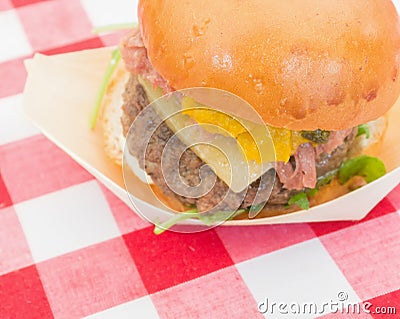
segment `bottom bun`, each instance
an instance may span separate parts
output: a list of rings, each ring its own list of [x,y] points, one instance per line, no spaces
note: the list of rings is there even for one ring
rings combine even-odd
[[[102,112],[100,115],[100,120],[103,128],[105,152],[110,159],[118,165],[122,165],[122,161],[125,139],[121,122],[122,111],[121,107],[123,103],[122,95],[125,89],[125,85],[129,78],[130,75],[123,67],[121,63],[116,70],[106,89],[101,108]]]

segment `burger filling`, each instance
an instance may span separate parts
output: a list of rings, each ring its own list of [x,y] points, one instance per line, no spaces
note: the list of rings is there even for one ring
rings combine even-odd
[[[252,205],[264,204],[270,190],[269,184],[273,183],[272,192],[268,199],[267,206],[274,207],[286,205],[293,196],[302,191],[315,188],[318,181],[331,172],[335,172],[347,158],[357,134],[357,128],[340,131],[328,132],[318,130],[314,132],[293,132],[275,128],[270,129],[277,151],[277,162],[274,170],[270,170],[261,178],[252,183],[247,189],[245,194],[236,194],[243,199],[241,208],[247,208]],[[170,140],[174,134],[165,123],[158,127],[148,143],[144,144],[145,138],[140,138],[147,132],[151,131],[158,115],[155,110],[145,113],[146,118],[134,129],[135,142],[128,146],[133,156],[137,157],[146,172],[165,195],[175,197],[187,206],[196,206],[199,211],[208,211],[222,201],[230,191],[229,186],[216,176],[213,170],[208,166],[190,149],[185,150],[179,162],[179,171],[173,167],[172,158],[170,163],[163,162],[164,167],[172,167],[166,170],[161,168],[161,156],[168,140],[170,148],[178,150],[182,148],[182,142],[177,139]],[[124,100],[122,122],[125,136],[136,117],[150,102],[145,90],[138,80],[138,75],[163,90],[164,94],[174,91],[152,66],[147,56],[147,52],[138,30],[134,30],[123,41],[121,51],[127,69],[132,74],[128,82],[123,96]],[[198,198],[189,198],[175,194],[164,180],[173,180],[175,176],[165,176],[165,173],[181,177],[188,186],[208,185],[207,180],[216,181],[210,191]],[[292,138],[290,147],[287,151],[278,138],[283,134],[291,134]],[[237,208],[235,197],[231,196],[232,202],[225,202],[225,209],[233,209]],[[202,122],[200,114],[191,114],[197,121]],[[202,168],[202,173],[200,182],[200,168]],[[261,194],[256,197],[257,191]],[[262,196],[264,191],[266,196]]]

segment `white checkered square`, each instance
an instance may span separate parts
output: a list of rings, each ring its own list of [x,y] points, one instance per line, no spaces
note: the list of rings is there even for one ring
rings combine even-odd
[[[400,11],[400,0],[393,0],[393,2],[396,7],[399,13]]]
[[[127,0],[102,1],[94,0],[81,0],[83,6],[89,18],[94,26],[103,26],[111,24],[130,23],[137,21],[137,1]]]
[[[15,10],[9,10],[0,12],[0,35],[1,43],[0,58],[0,62],[14,59],[31,53],[32,49],[26,36],[24,30]]]
[[[308,241],[292,246],[249,260],[237,265],[238,270],[258,303],[264,303],[261,308],[267,318],[314,318],[328,312],[328,308],[322,305],[331,301],[339,303],[338,295],[341,291],[347,296],[345,302],[358,303],[360,300],[346,279],[318,239],[313,239]],[[313,309],[307,313],[294,314],[289,307],[293,303],[304,305],[304,303],[314,303],[318,306],[316,315]],[[286,309],[279,310],[277,306],[281,303],[287,304]],[[271,305],[275,302],[275,307]]]
[[[22,108],[22,95],[16,95],[0,99],[0,145],[8,143],[28,137],[33,136],[31,135],[39,134],[39,130],[34,127],[32,123],[27,120],[23,113]]]
[[[15,207],[31,250],[34,260],[38,262],[82,248],[121,235],[107,203],[96,181],[91,181],[84,183],[17,204]]]
[[[158,314],[150,297],[146,296],[135,300],[98,313],[84,318],[89,319],[131,319],[138,318],[155,319],[159,319]]]

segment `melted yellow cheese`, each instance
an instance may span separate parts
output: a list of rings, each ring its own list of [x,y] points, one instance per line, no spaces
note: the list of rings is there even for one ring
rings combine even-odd
[[[194,120],[189,115],[184,114],[179,95],[171,95],[161,99],[162,93],[161,89],[155,88],[147,81],[139,77],[139,81],[143,86],[150,101],[152,102],[150,106],[155,110],[160,117],[183,143],[189,146],[194,153],[204,162],[210,166],[218,177],[228,185],[231,190],[237,193],[242,192],[250,184],[258,179],[270,169],[274,167],[272,163],[275,161],[274,147],[272,142],[264,125],[260,125],[256,128],[254,123],[240,122],[222,117],[218,118],[218,125],[214,125],[216,122],[215,117],[211,117],[213,125],[207,124],[194,125]],[[245,135],[240,138],[243,146],[238,143],[236,138],[232,138],[231,129],[237,135],[250,130],[260,154],[261,163],[251,159],[254,153],[250,151],[253,147],[248,146],[248,140]],[[249,158],[246,157],[242,148],[248,149]],[[204,116],[210,113],[200,113],[205,123]],[[221,127],[221,121],[227,130],[224,131]],[[207,132],[212,131],[213,134],[203,134]]]
[[[210,165],[218,177],[222,180],[235,192],[240,192],[274,166],[271,164],[276,161],[288,162],[290,158],[301,144],[311,142],[301,136],[301,132],[291,131],[286,129],[270,127],[241,119],[215,109],[211,109],[197,102],[190,97],[184,96],[181,101],[174,95],[161,99],[162,93],[161,89],[155,88],[147,81],[139,77],[139,81],[143,86],[152,106],[169,127],[185,145],[189,146],[201,160]],[[205,132],[213,133],[208,135],[202,133],[199,127]],[[193,126],[194,122],[198,125]]]
[[[182,101],[183,110],[183,114],[187,115],[200,124],[209,124],[203,128],[209,131],[218,132],[218,127],[220,130],[218,133],[235,137],[242,148],[247,160],[249,161],[253,160],[259,163],[261,162],[260,152],[257,146],[255,134],[256,128],[260,125],[253,124],[249,130],[242,124],[244,120],[238,120],[232,116],[219,111],[210,109],[198,103],[189,97],[184,97]],[[275,148],[276,161],[288,162],[290,158],[301,144],[311,142],[302,137],[300,132],[288,130],[283,128],[278,128],[267,126]],[[213,131],[213,126],[217,127]]]

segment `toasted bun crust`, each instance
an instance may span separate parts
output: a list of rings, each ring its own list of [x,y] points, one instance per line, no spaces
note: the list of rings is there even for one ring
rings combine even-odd
[[[138,13],[141,30],[150,61],[163,78],[175,89],[203,86],[221,88],[236,94],[249,102],[269,125],[297,130],[340,130],[373,120],[383,115],[394,103],[400,92],[399,66],[400,62],[400,22],[395,8],[391,0],[303,0],[287,1],[283,0],[219,1],[212,0],[196,1],[171,0],[167,1],[140,0]]]
[[[114,162],[120,166],[122,163],[122,157],[124,146],[125,138],[123,135],[123,128],[121,122],[122,111],[121,107],[123,103],[122,94],[124,91],[126,82],[129,78],[129,73],[126,71],[121,63],[116,70],[112,78],[107,87],[103,100],[101,108],[102,112],[99,119],[103,129],[105,151],[108,157]]]

